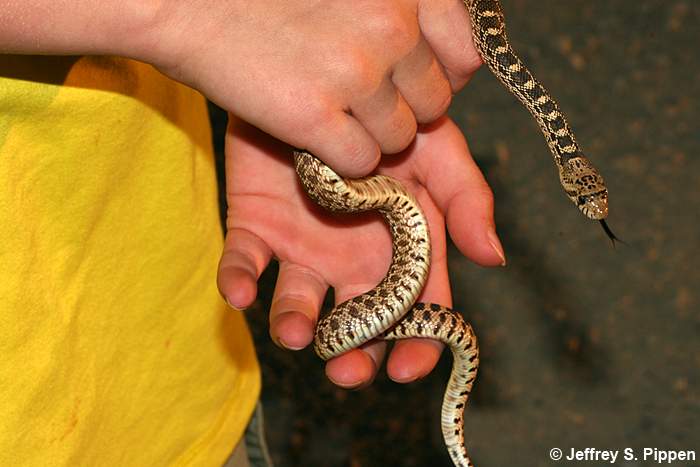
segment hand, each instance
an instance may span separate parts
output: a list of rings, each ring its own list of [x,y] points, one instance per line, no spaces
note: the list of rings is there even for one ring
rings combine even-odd
[[[382,279],[389,265],[391,254],[391,239],[385,222],[376,214],[357,214],[335,217],[313,204],[302,190],[292,166],[289,148],[246,124],[236,122],[229,125],[226,147],[226,176],[228,211],[225,247],[220,264],[218,282],[220,290],[232,307],[245,308],[254,301],[257,292],[256,281],[274,254],[280,266],[270,314],[270,333],[274,341],[285,348],[300,349],[310,344],[323,299],[329,286],[334,288],[337,303],[371,289]],[[398,157],[383,160],[377,171],[401,180],[419,201],[429,222],[433,248],[431,273],[420,300],[451,306],[446,256],[445,219],[452,238],[460,251],[478,264],[492,266],[504,263],[502,250],[494,229],[491,191],[471,157],[460,130],[446,117],[419,131],[415,143]],[[385,351],[385,342],[373,342],[327,362],[326,373],[332,381],[343,387],[359,387],[372,381]],[[388,362],[388,375],[398,382],[412,381],[429,373],[439,358],[441,345],[431,340],[418,339],[397,342]]]
[[[296,147],[307,149],[344,175],[354,177],[369,173],[379,161],[380,153],[393,154],[404,150],[413,140],[418,123],[430,123],[443,114],[449,105],[452,93],[462,87],[481,61],[471,42],[470,21],[461,0],[360,0],[356,1],[262,0],[165,0],[154,18],[154,26],[145,58],[167,74],[198,89],[222,107],[275,137]]]

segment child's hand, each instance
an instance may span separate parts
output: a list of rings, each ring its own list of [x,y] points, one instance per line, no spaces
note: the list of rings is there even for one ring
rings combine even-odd
[[[270,333],[275,342],[289,349],[302,349],[312,341],[314,328],[327,287],[334,287],[336,301],[340,302],[371,289],[381,280],[389,265],[391,254],[391,241],[387,226],[378,215],[346,215],[335,217],[313,204],[302,190],[291,163],[291,149],[243,123],[229,125],[226,150],[226,173],[228,210],[226,243],[219,270],[219,289],[232,305],[241,308],[249,306],[257,295],[256,281],[273,255],[281,265],[270,314]],[[446,259],[445,219],[453,240],[460,250],[478,264],[491,266],[503,263],[502,251],[494,230],[491,192],[469,153],[461,132],[450,120],[444,118],[419,132],[415,143],[401,155],[383,161],[377,172],[400,179],[419,201],[429,222],[432,241],[432,264],[429,278],[420,300],[451,305]],[[343,387],[356,387],[371,382],[383,357],[385,346],[384,342],[373,342],[358,350],[354,350],[328,362],[327,374],[332,381]],[[441,344],[421,339],[401,342],[396,345],[388,364],[388,373],[394,380],[405,382],[424,376],[433,368],[440,354]]]

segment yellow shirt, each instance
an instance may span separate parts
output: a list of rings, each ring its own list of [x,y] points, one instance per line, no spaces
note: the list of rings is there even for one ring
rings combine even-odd
[[[221,465],[239,440],[259,395],[259,371],[248,329],[240,312],[228,309],[216,290],[215,277],[223,240],[218,219],[215,173],[205,101],[194,91],[165,78],[148,65],[115,58],[24,57],[0,56],[0,466],[100,466]]]

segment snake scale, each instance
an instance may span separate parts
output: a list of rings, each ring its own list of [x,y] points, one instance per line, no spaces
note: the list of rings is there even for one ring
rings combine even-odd
[[[385,277],[374,289],[338,305],[318,322],[315,337],[315,350],[320,357],[326,360],[358,347],[374,338],[392,340],[416,337],[436,339],[446,344],[453,353],[453,368],[443,399],[441,421],[444,440],[453,463],[460,467],[472,466],[464,441],[463,424],[464,407],[476,377],[479,358],[477,340],[472,329],[457,312],[436,304],[415,303],[426,281],[430,265],[430,245],[427,221],[415,198],[396,180],[380,174],[356,180],[344,179],[308,152],[298,149],[294,154],[296,170],[304,188],[313,200],[330,211],[345,213],[378,210],[390,227],[393,244],[392,262]],[[464,0],[471,20],[474,43],[483,60],[500,81],[521,101],[534,117],[544,135],[558,171],[561,184],[567,195],[586,217],[600,221],[609,237],[615,240],[604,220],[607,215],[607,191],[602,177],[582,153],[567,122],[555,102],[527,69],[507,42],[503,12],[499,0]]]

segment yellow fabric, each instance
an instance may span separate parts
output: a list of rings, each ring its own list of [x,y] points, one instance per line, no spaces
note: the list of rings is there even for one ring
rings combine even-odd
[[[240,312],[229,309],[217,293],[215,281],[222,240],[218,218],[215,174],[205,102],[199,94],[167,79],[147,65],[121,59],[99,58],[0,57],[0,466],[102,466],[221,465],[239,441],[259,394],[259,371],[248,329]]]

